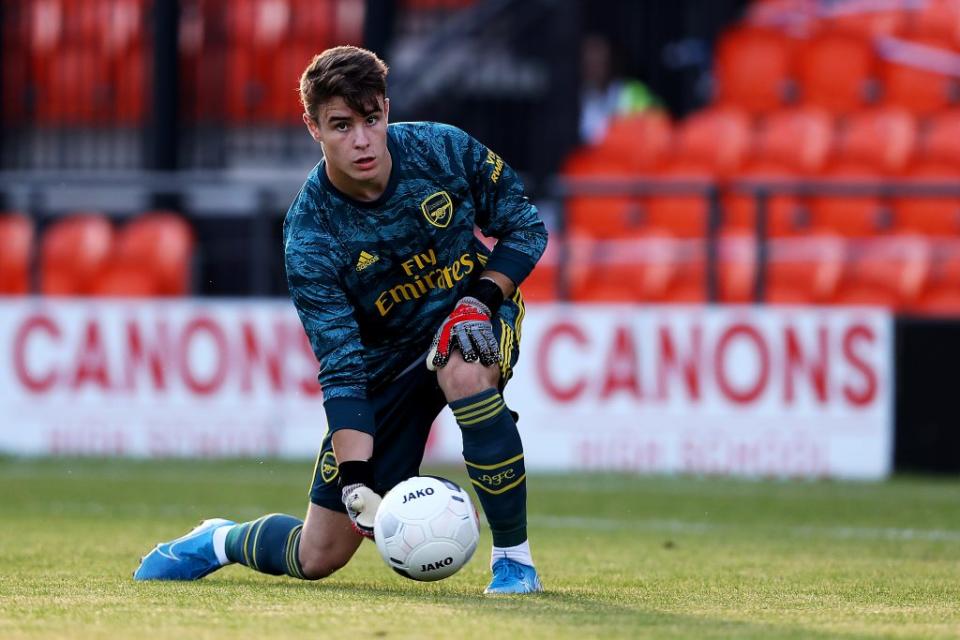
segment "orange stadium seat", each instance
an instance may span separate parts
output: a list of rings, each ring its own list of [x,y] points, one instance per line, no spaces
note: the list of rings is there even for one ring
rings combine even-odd
[[[911,12],[908,28],[910,33],[922,38],[939,39],[949,42],[960,43],[960,3],[956,0],[925,0]]]
[[[558,284],[561,249],[564,239],[552,233],[545,251],[528,277],[522,282],[521,287],[523,298],[527,301],[552,301],[558,299]]]
[[[929,241],[919,236],[899,236],[897,237],[861,239],[848,244],[848,257],[844,277],[831,301],[841,304],[875,304],[897,309],[905,308],[916,301],[926,286],[929,277],[932,260],[932,248]]]
[[[844,239],[832,233],[815,233],[807,236],[775,239],[770,241],[765,280],[765,302],[787,304],[824,303],[833,298],[844,272],[845,246]]]
[[[767,117],[758,134],[755,159],[765,163],[773,163],[800,173],[811,174],[821,170],[832,152],[834,141],[833,120],[827,111],[816,108],[796,108],[777,112]]]
[[[924,161],[940,163],[960,169],[960,109],[952,109],[928,118],[926,129],[922,137],[921,146],[921,156]]]
[[[899,233],[916,233],[932,236],[960,238],[960,196],[939,195],[931,196],[909,195],[897,195],[892,198],[893,221],[894,229]],[[933,162],[914,165],[904,175],[905,184],[942,185],[955,188],[960,182],[960,166],[950,166]]]
[[[702,166],[713,171],[718,175],[725,176],[735,171],[742,165],[752,148],[752,124],[750,116],[737,108],[715,107],[696,112],[678,124],[676,130],[676,140],[675,157],[685,164]]]
[[[614,240],[592,241],[582,237],[571,246],[570,264],[578,269],[569,280],[571,299],[580,302],[606,302],[663,301],[667,299],[683,263],[686,246],[691,241],[678,241],[669,234],[658,230],[649,230]]]
[[[611,185],[610,189],[611,195],[575,195],[568,198],[566,204],[567,225],[570,230],[599,238],[619,237],[628,233],[640,224],[641,209],[639,199],[617,192],[622,190],[623,186]],[[614,162],[599,155],[592,148],[581,148],[567,159],[562,172],[565,177],[574,180],[587,180],[592,181],[613,180],[622,183],[635,175],[621,164]]]
[[[910,20],[910,15],[905,2],[900,2],[898,7],[892,3],[837,2],[828,9],[823,21],[826,27],[838,31],[864,37],[871,37],[897,34],[902,32],[908,27]]]
[[[649,228],[664,230],[679,238],[690,238],[702,236],[706,233],[707,217],[709,209],[709,203],[704,190],[715,182],[714,172],[699,165],[677,161],[663,168],[656,173],[657,184],[665,191],[651,194],[644,199],[643,216],[644,225]]]
[[[599,158],[609,163],[623,165],[625,169],[634,172],[648,172],[662,163],[669,152],[673,143],[673,128],[669,118],[664,113],[654,112],[618,117],[612,119],[604,136],[600,143],[593,147],[593,153]]]
[[[943,110],[956,103],[957,80],[941,72],[903,63],[893,60],[887,60],[881,64],[882,97],[884,104],[903,107],[918,115],[927,116]],[[910,44],[919,52],[935,56],[944,54],[956,56],[956,52],[941,41],[915,41]]]
[[[50,295],[86,295],[92,293],[97,284],[97,280],[104,272],[108,264],[113,247],[114,233],[110,222],[100,213],[78,213],[54,222],[43,234],[41,242],[41,292]]]
[[[24,214],[12,213],[0,213],[0,295],[19,294],[27,294],[30,290],[30,268],[32,256],[34,239],[34,228],[31,220]]]
[[[130,221],[117,234],[116,249],[105,272],[94,289],[95,293],[103,295],[152,295],[167,296],[184,295],[189,292],[192,254],[194,245],[194,234],[188,223],[174,212],[156,211],[147,213]]]
[[[752,233],[738,232],[727,232],[720,236],[718,250],[718,297],[720,301],[730,303],[745,303],[753,300],[753,291],[757,266],[756,242]]]
[[[800,97],[804,105],[825,108],[834,113],[848,113],[861,108],[872,101],[875,87],[876,61],[872,45],[869,40],[845,33],[828,32],[813,38],[804,45],[798,56],[797,71]]]
[[[870,236],[889,230],[891,223],[883,200],[878,194],[883,181],[879,174],[858,164],[844,164],[836,163],[831,165],[819,180],[823,185],[840,190],[849,186],[863,190],[863,193],[832,193],[827,190],[812,195],[807,201],[810,214],[811,227],[829,230],[849,237]]]
[[[737,106],[753,113],[763,113],[775,110],[785,104],[789,97],[791,75],[793,71],[792,52],[793,43],[781,33],[772,30],[743,27],[729,31],[723,35],[717,49],[715,61],[715,73],[718,84],[717,101],[721,104]]]
[[[737,174],[738,181],[769,182],[773,185],[793,183],[806,175],[816,174],[822,170],[834,146],[833,120],[827,111],[817,108],[796,108],[775,112],[766,117],[758,130],[752,158]],[[792,193],[772,191],[768,203],[768,232],[772,235],[788,235],[803,230],[806,224],[802,198]],[[736,229],[753,228],[755,224],[755,198],[738,190],[728,190],[724,196],[725,222],[727,227]]]
[[[852,114],[846,121],[838,137],[837,154],[840,161],[855,164],[888,174],[900,173],[914,157],[916,152],[918,135],[917,121],[910,112],[902,108],[894,107],[882,107]]]

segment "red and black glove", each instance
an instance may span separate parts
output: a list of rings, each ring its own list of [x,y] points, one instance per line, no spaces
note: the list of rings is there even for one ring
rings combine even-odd
[[[496,312],[503,300],[503,293],[499,286],[491,280],[484,278],[475,283],[466,291],[467,295],[459,300],[454,309],[441,325],[436,334],[426,358],[427,368],[433,371],[446,365],[454,348],[459,349],[465,361],[470,362],[479,361],[482,365],[487,366],[501,362],[502,357],[493,329],[491,318]]]

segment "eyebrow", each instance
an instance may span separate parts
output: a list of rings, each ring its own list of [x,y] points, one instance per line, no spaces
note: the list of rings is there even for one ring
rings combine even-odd
[[[331,124],[337,123],[341,121],[349,121],[352,116],[333,115],[327,118],[327,122]],[[379,107],[366,113],[360,114],[361,117],[365,118],[374,115],[382,113],[382,111]]]

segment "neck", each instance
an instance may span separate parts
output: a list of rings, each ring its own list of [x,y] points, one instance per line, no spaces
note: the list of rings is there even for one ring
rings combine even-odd
[[[371,202],[378,199],[385,191],[388,185],[392,169],[392,156],[387,149],[385,161],[376,176],[366,180],[356,180],[336,169],[330,164],[326,163],[326,173],[331,182],[339,191],[356,200],[363,202]]]

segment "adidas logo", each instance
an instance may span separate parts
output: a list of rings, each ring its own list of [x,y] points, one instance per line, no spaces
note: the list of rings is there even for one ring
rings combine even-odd
[[[379,260],[379,257],[373,255],[365,251],[361,251],[356,267],[356,271],[361,271],[365,269],[373,264]]]

